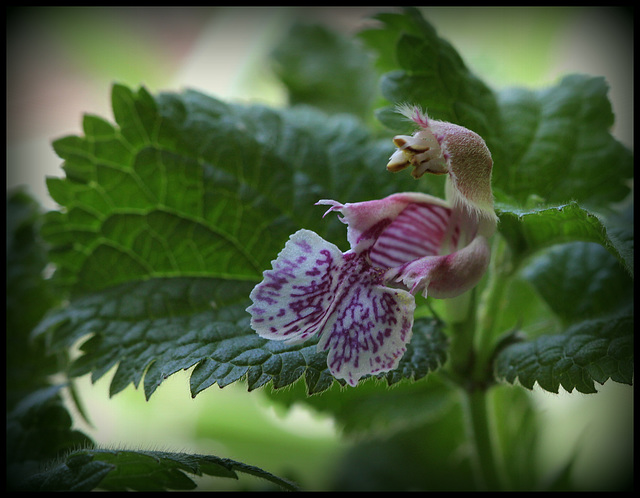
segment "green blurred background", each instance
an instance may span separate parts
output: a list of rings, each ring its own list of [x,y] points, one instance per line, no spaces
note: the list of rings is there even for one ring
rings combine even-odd
[[[81,133],[81,115],[86,112],[112,118],[109,101],[112,82],[136,86],[143,84],[152,92],[193,88],[223,99],[238,101],[257,101],[276,106],[287,104],[284,89],[269,70],[269,54],[295,21],[321,23],[347,35],[356,32],[370,22],[367,17],[377,12],[394,10],[377,7],[342,8],[208,7],[197,8],[45,7],[7,9],[7,187],[24,184],[45,208],[56,208],[46,191],[45,176],[61,176],[60,161],[49,146],[52,140],[68,134]],[[261,391],[248,393],[242,383],[221,389],[214,386],[192,400],[188,387],[188,372],[167,379],[147,403],[142,392],[130,388],[109,400],[108,389],[111,373],[92,385],[88,376],[77,380],[92,426],[75,414],[77,426],[101,445],[215,454],[248,463],[301,483],[304,489],[324,490],[338,458],[353,443],[341,437],[332,421],[299,406],[286,413],[273,408]],[[615,137],[632,148],[632,113],[633,23],[631,10],[616,8],[573,8],[437,7],[422,9],[441,36],[452,43],[475,72],[496,89],[514,85],[536,87],[551,84],[565,73],[576,72],[605,76],[611,87],[610,95],[616,116]],[[585,489],[605,488],[617,479],[620,467],[628,467],[633,457],[632,440],[633,388],[608,382],[598,395],[550,394],[537,388],[532,394],[544,423],[539,464],[550,470],[578,447],[580,451],[574,475]],[[240,483],[204,478],[201,486],[213,489],[243,489],[256,484],[257,479],[242,478]]]

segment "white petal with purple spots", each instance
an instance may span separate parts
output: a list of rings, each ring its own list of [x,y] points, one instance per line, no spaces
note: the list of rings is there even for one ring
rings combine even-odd
[[[250,297],[254,304],[246,310],[252,315],[251,326],[260,336],[268,339],[283,340],[289,343],[298,343],[306,340],[321,329],[326,320],[337,289],[341,283],[337,280],[343,259],[343,254],[336,246],[326,241],[312,231],[300,230],[291,236],[284,248],[272,264],[274,269],[265,271],[263,281],[252,290]]]
[[[251,325],[261,337],[298,344],[316,334],[321,335],[317,350],[328,350],[328,367],[335,377],[344,379],[351,385],[355,385],[362,376],[394,369],[403,355],[411,335],[415,305],[413,297],[406,290],[386,288],[383,284],[383,272],[371,266],[363,256],[352,252],[342,254],[337,247],[308,230],[301,230],[293,234],[273,264],[273,269],[264,272],[264,280],[250,293],[253,304],[247,310],[252,316]]]
[[[394,370],[406,350],[406,344],[411,340],[415,301],[412,295],[404,290],[387,288],[382,284],[381,271],[370,266],[364,258],[353,253],[346,253],[341,279],[342,286],[334,300],[332,311],[324,327],[318,347],[329,351],[327,363],[334,377],[345,379],[350,385],[355,386],[360,378],[365,375]]]

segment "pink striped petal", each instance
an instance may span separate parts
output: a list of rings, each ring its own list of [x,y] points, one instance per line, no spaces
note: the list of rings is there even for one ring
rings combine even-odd
[[[382,268],[391,268],[430,255],[437,255],[440,250],[441,243],[448,229],[451,209],[442,206],[426,203],[410,203],[398,215],[381,233],[369,251],[369,258],[373,265]]]
[[[347,238],[351,246],[351,250],[357,253],[362,253],[371,248],[389,225],[411,204],[438,206],[448,209],[448,204],[443,200],[424,193],[398,193],[379,200],[343,204],[330,200],[322,200],[316,203],[333,206],[326,212],[339,211],[343,216],[342,221],[348,225]]]
[[[428,256],[388,270],[385,275],[387,282],[401,283],[409,289],[412,294],[420,292],[426,297],[430,296],[438,299],[455,297],[473,288],[480,280],[486,271],[490,260],[490,246],[486,237],[478,235],[465,247],[450,254],[438,256]]]

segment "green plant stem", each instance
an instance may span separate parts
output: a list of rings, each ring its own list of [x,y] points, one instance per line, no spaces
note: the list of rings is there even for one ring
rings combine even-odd
[[[452,333],[450,373],[458,385],[462,387],[463,408],[468,439],[472,450],[472,462],[478,490],[499,490],[503,489],[500,477],[499,464],[494,446],[494,428],[491,423],[491,416],[489,408],[490,388],[493,383],[492,363],[496,337],[496,322],[504,305],[505,295],[510,278],[513,274],[513,267],[509,250],[503,238],[497,237],[493,246],[494,255],[487,285],[478,304],[476,296],[476,290],[472,291],[466,316],[450,323]]]
[[[501,490],[502,486],[500,481],[493,441],[491,436],[493,432],[490,422],[488,405],[489,399],[489,392],[485,389],[464,390],[463,399],[463,407],[468,438],[471,444],[472,452],[472,464],[478,490],[490,490],[494,491]]]
[[[458,315],[454,321],[451,317],[450,309],[455,308],[460,298],[457,298],[445,301],[447,312],[447,319],[451,332],[451,341],[449,353],[450,357],[450,362],[449,367],[451,375],[458,384],[465,386],[470,379],[471,372],[474,364],[474,338],[476,319],[476,307],[477,301],[475,288],[464,295],[464,303],[466,306],[465,316]],[[459,309],[454,312],[459,314]]]
[[[483,294],[478,313],[477,327],[475,333],[475,359],[472,379],[475,384],[491,384],[493,380],[492,361],[497,333],[496,328],[496,322],[499,318],[505,305],[505,294],[514,271],[509,249],[502,237],[496,236],[493,249],[494,255],[488,284]]]

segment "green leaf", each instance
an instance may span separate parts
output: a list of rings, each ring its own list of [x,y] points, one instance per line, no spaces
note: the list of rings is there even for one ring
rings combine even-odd
[[[536,194],[549,203],[563,203],[572,200],[591,208],[605,206],[609,203],[621,200],[629,194],[629,181],[633,176],[632,153],[613,138],[609,131],[614,121],[611,105],[607,97],[608,87],[604,78],[581,75],[571,75],[562,79],[557,85],[539,90],[516,88],[502,91],[499,96],[500,113],[504,132],[502,138],[507,153],[503,162],[496,162],[493,172],[493,185],[524,205],[530,194]]]
[[[633,259],[629,246],[632,242],[621,240],[617,237],[610,237],[603,221],[597,216],[574,201],[567,204],[551,207],[541,207],[528,210],[515,208],[501,203],[497,204],[496,211],[500,219],[498,228],[501,235],[505,237],[516,258],[523,259],[546,247],[556,244],[575,241],[592,242],[599,243],[612,253],[630,274],[633,270]]]
[[[384,165],[392,146],[381,148],[357,120],[347,116],[329,118],[313,110],[274,111],[260,106],[245,107],[228,105],[199,93],[163,94],[154,99],[143,88],[137,92],[116,84],[111,95],[118,128],[90,115],[84,118],[85,137],[65,137],[54,142],[54,148],[63,160],[67,179],[48,179],[49,192],[64,209],[48,213],[42,232],[52,247],[50,258],[56,265],[56,281],[77,295],[130,281],[176,276],[192,276],[257,281],[292,232],[303,226],[344,244],[344,228],[336,221],[321,220],[322,210],[312,206],[319,198],[331,198],[352,202],[380,197],[413,185],[410,179],[397,177],[397,183],[390,186]]]
[[[56,457],[60,454],[80,445],[92,444],[90,439],[80,432],[72,429],[72,420],[59,395],[62,385],[52,385],[35,390],[19,402],[12,411],[7,414],[7,452],[10,463],[29,461],[42,461]]]
[[[632,153],[611,136],[610,129],[614,122],[611,105],[607,97],[608,87],[604,78],[570,74],[555,85],[539,90],[512,88],[495,93],[470,71],[455,49],[446,41],[438,37],[436,31],[416,9],[406,9],[404,13],[379,16],[382,26],[362,33],[362,37],[379,56],[379,69],[386,71],[381,80],[382,95],[391,103],[407,102],[423,106],[433,118],[452,122],[469,128],[483,137],[492,153],[494,164],[492,181],[494,189],[509,195],[516,204],[523,206],[533,193],[551,204],[563,204],[573,200],[592,209],[599,209],[628,196],[633,175]],[[378,111],[379,120],[395,131],[408,131],[410,125],[390,107]]]
[[[368,117],[376,89],[371,57],[357,44],[350,39],[333,32],[321,25],[312,25],[296,24],[272,53],[274,71],[287,88],[291,105],[306,104],[330,113],[351,113],[363,118]]]
[[[377,17],[384,25],[361,35],[371,48],[377,51],[382,60],[381,67],[390,71],[382,76],[380,85],[383,96],[394,104],[406,102],[422,106],[433,118],[460,124],[480,134],[486,141],[494,154],[498,148],[493,139],[499,132],[497,119],[499,112],[495,95],[482,81],[472,74],[451,44],[437,35],[436,31],[421,15],[416,9],[406,9],[403,14],[386,14]],[[385,125],[396,130],[408,129],[409,124],[393,111],[393,106],[378,111],[378,116]],[[396,47],[393,55],[388,54],[388,46]]]
[[[536,383],[546,391],[557,393],[560,385],[570,393],[574,388],[583,393],[596,393],[594,381],[603,384],[607,379],[631,385],[633,376],[633,316],[615,316],[582,321],[570,327],[562,334],[542,336],[530,342],[519,343],[508,346],[496,357],[495,372],[498,378],[510,383],[517,382],[531,390]]]
[[[86,491],[97,489],[112,491],[124,491],[128,490],[141,491],[184,490],[195,489],[197,484],[186,474],[198,476],[207,475],[236,479],[240,473],[256,476],[272,483],[285,490],[297,490],[296,485],[256,467],[228,459],[207,455],[145,451],[92,449],[75,451],[70,454],[58,465],[31,477],[25,486],[25,490],[46,491]]]
[[[330,387],[334,380],[327,367],[326,352],[316,352],[317,340],[294,346],[261,338],[249,327],[249,317],[245,310],[249,303],[248,296],[253,284],[224,281],[213,279],[174,278],[151,280],[124,284],[74,300],[70,305],[49,315],[34,332],[36,336],[45,335],[51,351],[66,350],[79,340],[88,337],[80,347],[82,354],[70,367],[69,375],[78,376],[91,372],[94,382],[118,364],[110,388],[110,394],[114,395],[131,384],[137,387],[143,378],[145,394],[148,399],[165,378],[178,371],[195,366],[191,378],[191,391],[194,396],[215,383],[222,387],[246,377],[250,391],[271,381],[275,388],[287,386],[304,376],[309,394],[320,392]],[[384,375],[390,385],[404,378],[419,378],[440,366],[446,353],[446,340],[440,329],[420,320],[414,327],[414,339],[396,370]]]
[[[76,448],[92,446],[92,441],[84,434],[72,428],[72,419],[64,404],[60,395],[61,385],[51,385],[36,389],[23,397],[6,416],[6,446],[7,488],[12,491],[21,489],[23,481],[33,473],[35,468]]]
[[[633,310],[633,281],[616,259],[602,246],[594,243],[574,242],[553,247],[531,262],[522,272],[523,276],[534,285],[536,289],[556,315],[562,318],[565,324],[571,323],[608,314],[621,314]]]
[[[118,364],[111,388],[112,395],[144,378],[147,398],[168,374],[197,365],[191,378],[194,395],[216,382],[222,386],[246,376],[250,390],[271,381],[278,387],[291,384],[304,373],[310,392],[325,390],[333,381],[326,371],[326,362],[312,344],[293,348],[264,342],[248,327],[247,296],[292,233],[304,226],[343,247],[347,245],[344,226],[336,218],[322,220],[323,209],[313,206],[322,197],[354,202],[384,196],[416,184],[408,177],[396,177],[392,184],[383,166],[389,154],[355,118],[344,115],[332,118],[311,109],[277,111],[258,106],[231,106],[196,92],[163,94],[155,98],[142,89],[137,92],[115,84],[112,95],[116,127],[95,116],[84,117],[84,137],[65,137],[53,143],[56,151],[64,160],[65,179],[48,179],[49,190],[63,209],[47,213],[42,232],[52,247],[50,257],[56,265],[55,281],[72,292],[71,305],[45,318],[35,335],[46,334],[53,350],[59,351],[90,334],[69,374],[80,375],[90,371],[95,380]]]

